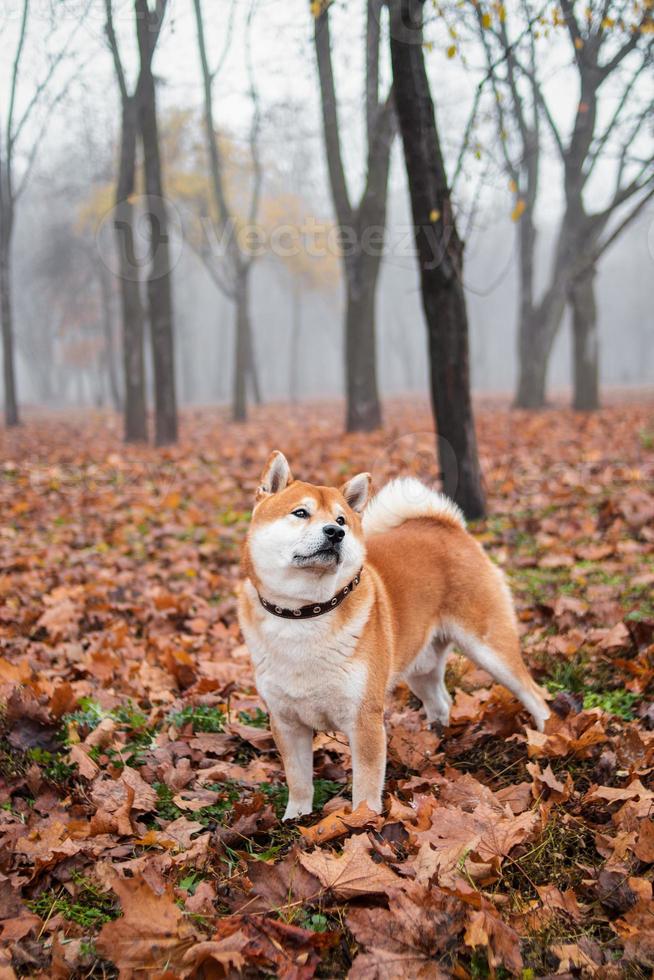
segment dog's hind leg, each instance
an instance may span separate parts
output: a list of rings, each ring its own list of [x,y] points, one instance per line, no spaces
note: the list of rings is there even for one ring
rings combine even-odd
[[[405,675],[405,679],[414,695],[421,700],[429,723],[439,722],[444,725],[448,725],[452,701],[451,697],[445,685],[445,672],[450,646],[449,641],[438,638],[430,641],[413,662]]]
[[[533,717],[537,729],[542,731],[550,712],[541,690],[531,676],[522,659],[517,631],[507,630],[504,622],[498,629],[491,628],[481,637],[453,624],[451,635],[459,649],[477,665],[487,672],[516,696]]]

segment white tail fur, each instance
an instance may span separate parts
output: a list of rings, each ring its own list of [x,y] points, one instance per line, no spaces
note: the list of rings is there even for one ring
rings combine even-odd
[[[409,519],[423,517],[429,517],[465,528],[465,520],[459,507],[448,497],[432,490],[415,478],[408,477],[396,479],[386,484],[367,506],[362,517],[363,530],[366,537],[387,531],[399,526]]]

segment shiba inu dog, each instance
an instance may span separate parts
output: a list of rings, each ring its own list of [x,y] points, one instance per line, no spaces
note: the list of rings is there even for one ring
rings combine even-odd
[[[339,730],[350,739],[353,765],[353,808],[363,801],[376,812],[381,810],[386,758],[384,706],[386,692],[402,679],[422,702],[429,722],[448,724],[451,702],[444,680],[449,644],[453,644],[517,696],[541,730],[550,710],[522,660],[513,603],[503,575],[468,532],[460,509],[450,500],[412,478],[393,480],[368,503],[371,479],[366,472],[353,477],[338,490],[294,480],[284,455],[272,452],[262,474],[243,554],[244,582],[239,601],[239,621],[253,661],[257,687],[269,713],[273,735],[283,761],[290,792],[285,820],[312,812],[313,770],[312,742],[314,730]]]

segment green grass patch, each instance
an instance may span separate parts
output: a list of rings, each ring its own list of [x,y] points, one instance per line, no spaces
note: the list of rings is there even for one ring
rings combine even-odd
[[[154,783],[153,787],[157,793],[158,801],[154,816],[165,822],[171,822],[184,815],[210,829],[216,826],[228,823],[228,816],[244,790],[236,783],[230,782],[215,784],[207,784],[206,789],[221,793],[220,798],[214,803],[201,808],[191,814],[177,807],[174,801],[174,792],[165,783]]]
[[[262,729],[269,729],[269,718],[268,714],[258,707],[253,711],[240,711],[238,714],[238,719],[241,723]]]
[[[194,732],[213,733],[223,733],[226,717],[225,712],[215,707],[188,705],[180,711],[170,714],[167,720],[180,729],[190,724]]]
[[[45,778],[51,782],[60,785],[66,784],[75,774],[77,767],[66,762],[61,753],[48,751],[41,748],[36,747],[27,750],[26,754],[26,758],[40,767]]]
[[[101,754],[105,754],[111,761],[121,768],[125,765],[137,766],[142,764],[144,754],[150,749],[159,730],[156,726],[149,726],[147,715],[130,700],[114,709],[106,710],[91,698],[82,698],[76,711],[64,715],[62,719],[62,742],[66,747],[80,740],[84,740],[105,719],[110,718],[116,723],[117,731],[125,733],[126,743],[119,752],[112,749],[99,750],[95,749],[90,752],[91,757],[97,762]]]
[[[622,689],[601,692],[595,691],[587,692],[584,696],[583,705],[586,710],[598,707],[610,714],[621,718],[627,721],[633,720],[635,716],[633,708],[638,699],[637,695]]]
[[[33,900],[25,902],[27,906],[43,920],[47,920],[56,913],[86,929],[93,929],[118,917],[120,913],[118,904],[114,897],[100,890],[96,883],[89,878],[73,872],[72,879],[76,889],[74,898],[65,888],[46,891]]]

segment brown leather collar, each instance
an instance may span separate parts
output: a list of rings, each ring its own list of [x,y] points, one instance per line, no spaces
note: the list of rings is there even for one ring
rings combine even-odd
[[[281,618],[292,619],[304,619],[315,618],[337,608],[344,600],[359,584],[363,569],[360,569],[356,576],[332,598],[326,602],[305,605],[297,609],[289,609],[278,606],[266,600],[258,593],[261,604],[266,611]]]

